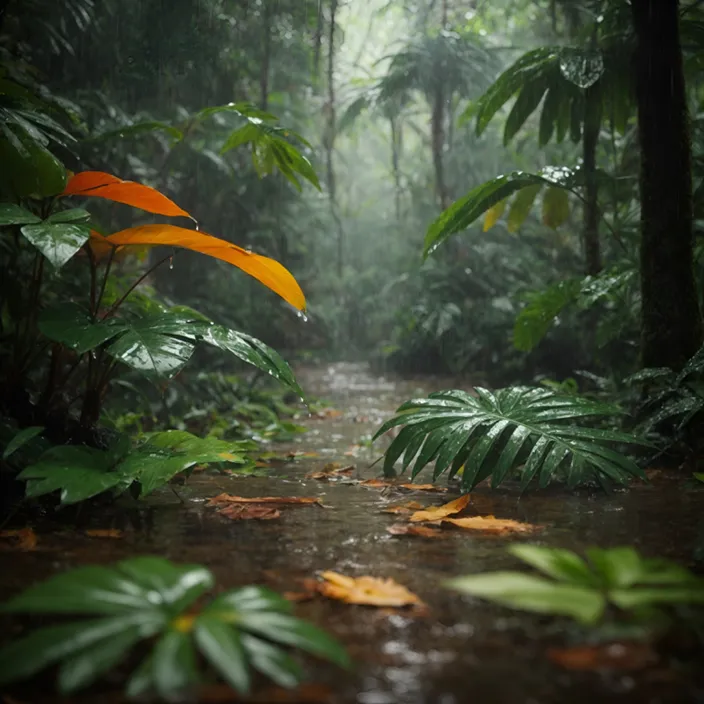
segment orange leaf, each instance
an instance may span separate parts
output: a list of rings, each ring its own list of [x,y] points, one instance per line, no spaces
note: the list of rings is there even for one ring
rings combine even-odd
[[[443,493],[447,492],[447,488],[439,487],[432,484],[423,484],[403,483],[403,484],[396,485],[401,488],[409,490],[422,491],[434,492],[439,493]]]
[[[139,208],[146,211],[167,216],[181,216],[193,219],[191,215],[179,207],[175,203],[155,189],[132,181],[125,181],[107,173],[94,171],[85,171],[74,175],[69,181],[62,195],[67,196],[74,195],[82,197],[99,197]]]
[[[251,504],[247,505],[241,504],[231,504],[221,509],[218,514],[234,520],[269,520],[279,518],[281,514],[279,510],[271,506],[256,504]]]
[[[383,579],[366,576],[355,578],[348,577],[331,571],[326,571],[320,575],[326,581],[320,585],[319,589],[322,594],[330,598],[353,604],[361,604],[375,606],[388,606],[397,607],[409,605],[424,605],[419,597],[390,579]]]
[[[644,669],[654,664],[659,659],[649,643],[635,642],[616,642],[579,646],[567,648],[552,648],[547,651],[548,658],[554,663],[566,669],[585,671],[608,670],[631,671]]]
[[[377,478],[373,478],[360,482],[361,486],[376,488],[384,488],[388,487],[412,490],[416,490],[438,492],[444,492],[448,490],[445,488],[437,487],[432,484],[422,484],[404,483],[398,484],[393,481],[389,481]]]
[[[85,534],[90,537],[101,538],[105,538],[118,539],[122,538],[124,534],[121,530],[117,529],[90,529],[85,531]]]
[[[400,523],[387,527],[387,532],[393,535],[407,535],[432,538],[446,537],[447,533],[438,529],[423,525],[406,524]]]
[[[26,528],[0,531],[0,538],[16,538],[15,547],[24,551],[32,551],[36,549],[38,539],[32,528]]]
[[[215,497],[209,499],[207,506],[215,506],[233,504],[292,504],[296,505],[307,504],[315,504],[322,505],[320,499],[315,497],[241,497],[223,493]]]
[[[343,467],[336,463],[331,463],[324,466],[322,470],[314,471],[305,475],[305,478],[327,481],[332,478],[339,477],[349,476],[355,471],[356,467],[352,465],[346,466]]]
[[[436,521],[453,514],[461,512],[468,505],[470,498],[469,493],[462,496],[441,506],[433,507],[415,512],[409,519],[412,522]]]
[[[538,530],[540,527],[510,519],[498,519],[491,515],[487,516],[478,516],[459,518],[444,518],[443,521],[464,529],[480,531],[486,533],[500,534],[515,533],[529,533]]]
[[[422,504],[415,501],[410,501],[405,503],[389,506],[381,511],[385,513],[400,514],[414,513],[413,512],[423,508]]]
[[[105,238],[112,244],[125,246],[130,245],[152,246],[161,245],[179,247],[198,252],[223,261],[235,266],[256,279],[276,293],[298,310],[305,310],[305,296],[291,273],[277,261],[251,252],[229,242],[201,232],[166,224],[153,224],[124,229]]]

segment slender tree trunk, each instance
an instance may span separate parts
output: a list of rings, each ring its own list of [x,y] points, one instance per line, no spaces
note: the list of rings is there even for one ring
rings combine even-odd
[[[585,274],[594,276],[602,270],[602,264],[599,235],[599,221],[597,167],[596,157],[601,121],[602,96],[598,83],[586,89],[585,100],[584,128],[582,140],[583,152],[583,161],[582,166],[585,179],[583,217],[583,251],[585,263]]]
[[[263,11],[263,36],[262,57],[260,67],[260,106],[265,112],[268,108],[270,67],[271,51],[271,14],[269,0],[265,0]]]
[[[317,7],[317,18],[316,27],[313,39],[314,46],[313,63],[313,72],[314,84],[317,86],[320,74],[320,61],[322,41],[324,26],[323,4],[323,0],[318,0]]]
[[[394,182],[394,199],[396,220],[400,222],[401,218],[401,194],[400,171],[399,165],[400,157],[400,128],[397,123],[397,118],[394,116],[389,117],[391,136],[391,145],[392,167]]]
[[[330,11],[330,20],[328,34],[327,79],[328,96],[326,110],[327,114],[326,137],[326,165],[327,185],[332,215],[337,225],[337,268],[338,276],[342,275],[344,260],[344,230],[337,214],[336,185],[333,158],[336,133],[336,101],[334,75],[336,17],[338,5],[338,0],[331,0]]]
[[[691,146],[679,31],[678,0],[632,0],[631,5],[637,41],[635,60],[637,81],[638,122],[641,151],[640,193],[642,234],[640,256],[642,307],[642,362],[645,367],[669,366],[678,370],[702,343],[702,324],[693,269],[693,227]]]
[[[445,181],[444,162],[445,131],[444,127],[445,113],[445,105],[444,88],[441,80],[438,80],[433,97],[431,120],[431,145],[436,185],[436,192],[440,207],[444,210],[449,207],[451,202]]]

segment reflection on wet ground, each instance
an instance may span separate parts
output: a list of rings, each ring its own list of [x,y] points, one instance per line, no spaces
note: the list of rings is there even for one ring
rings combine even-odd
[[[136,510],[77,516],[80,527],[123,529],[122,540],[88,538],[71,532],[46,534],[47,526],[38,526],[39,544],[36,552],[0,552],[0,599],[34,580],[78,564],[107,562],[136,554],[159,554],[177,561],[203,563],[213,570],[223,588],[258,582],[286,592],[300,589],[300,579],[328,569],[354,576],[366,574],[393,578],[419,595],[430,607],[424,615],[340,604],[320,598],[296,605],[296,613],[329,629],[347,645],[357,667],[348,675],[316,662],[309,663],[310,680],[325,686],[324,694],[303,694],[299,700],[367,704],[548,704],[568,702],[703,702],[704,688],[688,670],[655,665],[635,673],[577,673],[561,670],[545,658],[546,647],[568,643],[573,634],[563,622],[516,613],[447,592],[439,586],[448,576],[516,566],[503,549],[512,539],[453,532],[447,539],[435,540],[391,535],[385,530],[397,518],[381,511],[386,505],[409,499],[437,505],[459,494],[453,487],[445,494],[400,494],[357,485],[309,480],[304,475],[333,461],[356,466],[356,477],[375,477],[380,469],[368,467],[378,454],[361,443],[404,398],[449,386],[441,380],[399,381],[374,377],[361,365],[337,364],[299,371],[299,378],[308,393],[326,398],[338,412],[307,420],[310,431],[284,449],[317,454],[291,463],[274,465],[270,476],[241,478],[198,474],[178,490],[183,502],[167,489]],[[517,493],[476,491],[472,505],[478,513],[543,525],[545,529],[532,541],[579,550],[587,546],[635,545],[646,554],[675,558],[691,565],[693,551],[704,535],[704,491],[682,491],[678,481],[663,475],[648,486],[639,486],[608,496],[590,493],[538,492],[519,497]],[[244,496],[288,495],[321,497],[328,509],[313,505],[284,510],[280,519],[268,521],[227,521],[205,506],[205,499],[223,491]]]

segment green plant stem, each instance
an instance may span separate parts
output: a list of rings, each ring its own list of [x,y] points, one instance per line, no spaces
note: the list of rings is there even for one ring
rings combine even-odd
[[[104,320],[112,316],[133,290],[160,266],[172,258],[173,255],[168,255],[151,267],[130,286],[127,290],[106,313],[102,316],[101,320]]]
[[[111,251],[107,262],[105,271],[101,285],[100,291],[98,295],[95,309],[94,314],[97,315],[101,303],[104,295],[108,279],[117,248],[113,247]]]

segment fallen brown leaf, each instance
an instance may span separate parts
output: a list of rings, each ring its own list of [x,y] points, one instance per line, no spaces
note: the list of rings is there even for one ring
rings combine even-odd
[[[402,514],[413,513],[413,512],[423,508],[423,505],[416,501],[409,501],[407,502],[386,507],[381,511],[385,513],[398,514]]]
[[[320,575],[325,581],[319,585],[319,592],[329,598],[339,600],[346,603],[384,607],[389,606],[399,607],[409,605],[423,606],[423,602],[418,597],[403,586],[398,584],[392,580],[365,576],[353,578],[330,571],[326,571]]]
[[[326,465],[320,470],[308,473],[304,476],[307,478],[326,481],[332,478],[351,475],[357,468],[353,465],[343,466],[337,463],[331,463]]]
[[[85,534],[90,537],[103,538],[120,539],[124,537],[123,531],[116,529],[90,529],[85,531]]]
[[[410,490],[414,490],[438,492],[446,492],[447,488],[437,487],[431,484],[396,483],[393,481],[389,481],[376,478],[361,481],[359,485],[374,488],[398,488]]]
[[[31,551],[36,550],[38,539],[32,528],[28,527],[26,528],[0,531],[0,538],[5,538],[15,539],[13,547],[23,551]]]
[[[317,504],[322,506],[321,500],[316,497],[274,497],[270,496],[264,497],[243,497],[222,493],[208,500],[207,506],[219,506],[231,504],[287,504],[294,505]]]
[[[463,529],[479,531],[485,533],[498,534],[521,533],[529,533],[540,529],[540,527],[531,524],[523,523],[510,519],[498,519],[490,515],[488,516],[478,516],[458,518],[446,518],[442,519],[442,523],[449,523]]]
[[[249,704],[330,704],[333,700],[333,691],[325,685],[313,683],[304,683],[293,689],[286,689],[279,687],[267,687],[248,695],[240,695],[233,691],[231,687],[225,684],[213,684],[202,687],[198,691],[198,701],[204,704],[226,704],[232,702],[241,702]]]
[[[436,521],[453,514],[458,513],[465,509],[470,500],[470,495],[466,494],[454,500],[440,506],[427,508],[429,509],[416,511],[409,519],[412,522],[419,522]]]
[[[432,528],[428,526],[422,525],[405,524],[399,523],[387,527],[387,532],[393,535],[407,535],[432,538],[437,538],[446,537],[447,534],[438,528]]]
[[[343,412],[337,409],[332,408],[328,407],[316,412],[314,417],[320,419],[333,418],[337,418],[343,416]]]
[[[633,671],[643,669],[655,663],[658,659],[657,655],[649,644],[640,642],[627,641],[563,648],[552,648],[547,651],[548,658],[554,663],[566,669],[584,671],[607,670]]]
[[[280,511],[276,508],[271,506],[252,504],[245,505],[241,504],[234,504],[223,507],[217,514],[234,520],[265,520],[278,519],[281,515]]]

